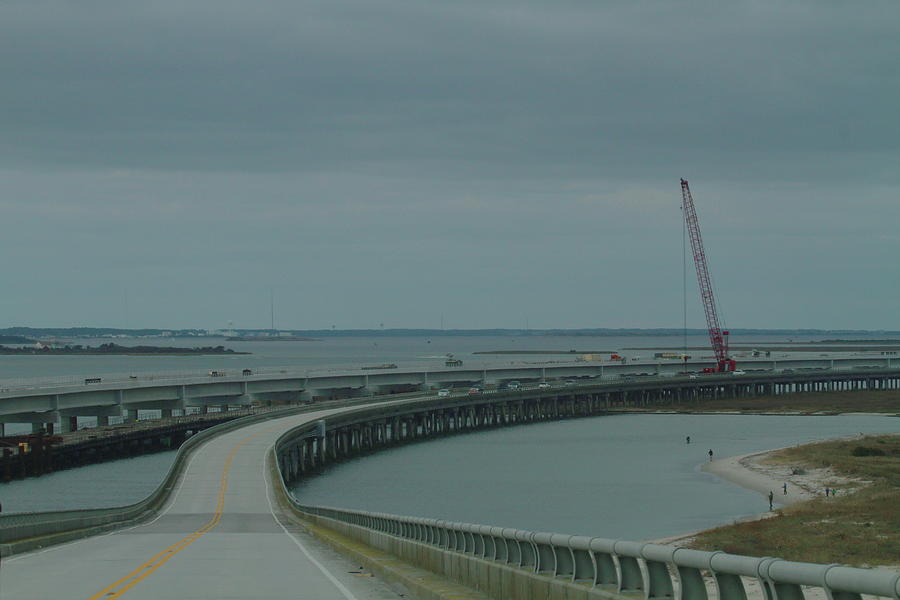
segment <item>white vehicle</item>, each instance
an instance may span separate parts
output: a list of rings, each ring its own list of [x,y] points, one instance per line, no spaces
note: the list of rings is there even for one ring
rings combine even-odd
[[[551,387],[550,383],[546,382],[540,382],[538,386],[539,389],[546,389]]]
[[[446,397],[450,396],[450,392],[451,393],[449,389],[440,389],[438,392],[438,397]]]
[[[520,382],[518,381],[512,381],[508,382],[506,388],[512,390],[519,389],[520,387]]]
[[[745,375],[746,373],[746,371],[742,370],[736,370],[732,372],[734,376]]]

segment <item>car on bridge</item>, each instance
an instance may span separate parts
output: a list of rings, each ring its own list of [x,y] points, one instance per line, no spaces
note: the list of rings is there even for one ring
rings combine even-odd
[[[450,396],[451,392],[449,389],[441,389],[437,392],[438,397],[446,397]]]

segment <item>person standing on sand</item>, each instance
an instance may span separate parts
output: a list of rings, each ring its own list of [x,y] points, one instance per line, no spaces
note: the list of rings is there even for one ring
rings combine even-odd
[[[690,436],[686,436],[686,443],[689,444],[690,444],[691,440]]]
[[[773,503],[774,495],[771,489],[768,495],[769,505],[769,511],[773,510]]]
[[[783,494],[786,495],[787,495],[787,482],[783,483]]]
[[[708,454],[710,463],[713,459],[713,457],[714,453],[712,449],[709,449]]]

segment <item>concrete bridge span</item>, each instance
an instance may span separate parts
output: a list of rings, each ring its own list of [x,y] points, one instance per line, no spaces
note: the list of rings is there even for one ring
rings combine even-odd
[[[682,371],[701,370],[709,361],[696,360],[685,363],[674,361],[545,364],[541,365],[494,365],[481,368],[448,368],[430,371],[421,369],[351,370],[319,372],[286,368],[276,368],[247,371],[169,374],[144,374],[63,380],[0,381],[0,437],[5,423],[32,423],[35,429],[57,422],[64,433],[74,428],[77,417],[96,416],[100,425],[108,425],[110,417],[125,416],[126,420],[136,419],[139,410],[159,410],[164,418],[193,407],[205,413],[211,406],[225,407],[349,398],[405,391],[424,391],[473,385],[496,386],[514,380],[525,382],[576,380],[580,382],[613,382],[625,377],[671,377]],[[900,366],[900,358],[866,356],[866,357],[749,359],[740,365],[751,375],[767,376],[787,372],[805,374],[820,370],[863,374],[867,370],[889,370]]]
[[[145,505],[120,509],[0,516],[0,548],[6,556],[0,571],[0,597],[27,600],[55,598],[95,600],[117,598],[156,600],[301,598],[311,600],[381,600],[398,597],[380,579],[355,577],[359,567],[327,549],[294,526],[272,499],[270,472],[265,466],[266,455],[278,436],[292,427],[335,414],[347,408],[311,409],[304,413],[246,419],[243,423],[231,422],[217,432],[210,431],[182,452],[175,473]]]
[[[839,379],[835,373],[783,377],[775,381],[760,377],[736,380],[724,376],[704,381],[622,384],[615,390],[586,386],[575,389],[510,392],[481,396],[461,396],[424,402],[358,408],[284,432],[272,450],[283,487],[281,491],[296,514],[350,540],[373,547],[499,600],[512,598],[542,600],[564,599],[719,600],[805,600],[823,597],[833,600],[863,600],[863,595],[900,600],[900,574],[893,571],[861,569],[701,551],[649,543],[530,531],[301,504],[290,496],[289,485],[329,463],[399,443],[480,428],[599,414],[616,403],[639,405],[713,397],[844,389],[900,389],[900,373],[887,371],[867,377]],[[337,545],[377,572],[380,567],[379,560],[338,539]]]
[[[861,600],[861,593],[900,599],[897,575],[817,565],[799,565],[718,554],[711,555],[637,543],[494,529],[478,526],[296,505],[281,509],[268,492],[298,478],[333,461],[388,445],[466,429],[602,413],[611,406],[673,401],[678,395],[698,401],[721,394],[754,394],[769,390],[794,391],[822,386],[851,386],[884,389],[900,387],[900,370],[859,373],[813,372],[772,376],[720,376],[703,379],[663,378],[439,397],[435,395],[387,401],[357,400],[353,406],[322,408],[314,405],[240,420],[203,432],[186,443],[170,476],[153,497],[138,505],[117,509],[0,517],[0,552],[17,554],[3,563],[0,592],[12,598],[256,598],[370,598],[383,593],[359,578],[346,577],[347,565],[316,548],[290,523],[293,513],[496,598],[621,598],[705,600],[716,595],[723,600],[745,600],[734,578],[755,577],[769,592],[764,600],[803,600],[803,585],[819,585],[835,600]],[[263,463],[270,450],[281,476],[273,479]],[[698,575],[713,575],[717,590],[707,590]],[[48,543],[72,542],[44,548]]]

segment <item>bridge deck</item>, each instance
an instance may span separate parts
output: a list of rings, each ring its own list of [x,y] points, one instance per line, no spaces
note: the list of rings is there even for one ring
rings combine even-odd
[[[169,503],[155,520],[136,527],[6,559],[0,573],[0,596],[22,600],[44,600],[50,598],[80,598],[94,600],[123,597],[136,600],[213,598],[270,599],[293,598],[359,600],[397,598],[397,594],[376,578],[355,576],[356,567],[287,523],[270,496],[265,457],[278,435],[293,425],[335,413],[337,408],[252,425],[212,439],[195,452]]]

